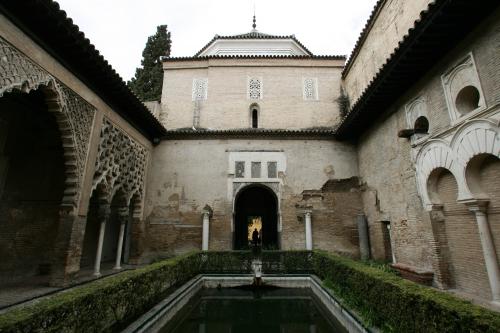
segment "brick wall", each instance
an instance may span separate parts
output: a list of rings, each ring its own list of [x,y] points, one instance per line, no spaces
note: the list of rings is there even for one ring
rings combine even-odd
[[[482,164],[480,168],[479,179],[479,186],[490,199],[487,212],[488,212],[488,219],[495,246],[498,260],[500,257],[500,185],[500,159],[489,155]]]
[[[437,186],[438,196],[442,202],[445,220],[446,235],[450,254],[452,283],[455,288],[488,299],[491,297],[491,293],[488,280],[476,221],[474,215],[469,211],[465,205],[457,202],[457,187],[455,179],[451,173],[445,171],[440,177],[437,182]]]

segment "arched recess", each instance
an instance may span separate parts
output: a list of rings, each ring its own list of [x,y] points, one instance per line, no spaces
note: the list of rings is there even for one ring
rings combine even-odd
[[[142,212],[142,201],[141,197],[139,193],[134,193],[130,199],[129,208],[129,212],[130,218],[127,224],[125,234],[123,253],[123,262],[128,263],[133,262],[136,258],[137,260],[142,252],[143,245],[142,243],[142,227],[140,223]]]
[[[456,289],[488,299],[491,294],[477,224],[474,216],[463,203],[457,202],[458,192],[458,186],[455,176],[449,171],[441,168],[433,171],[429,177],[428,186],[434,203],[439,204],[443,220],[434,222],[433,229],[435,239],[440,249],[437,254],[442,262],[442,266],[447,266],[443,279],[448,280],[447,285]]]
[[[20,280],[34,275],[49,275],[54,254],[53,245],[56,241],[59,227],[61,206],[65,195],[67,181],[64,144],[55,114],[50,114],[47,99],[47,89],[40,89],[23,92],[16,90],[3,94],[0,100],[0,118],[8,131],[1,133],[3,144],[0,150],[0,161],[3,166],[0,178],[0,253],[4,254],[0,263],[0,282],[5,282],[3,278]]]
[[[488,223],[491,233],[497,257],[500,253],[500,167],[500,158],[492,154],[479,154],[472,158],[469,162],[466,169],[466,174],[467,182],[472,193],[475,198],[479,198],[488,202],[486,213],[487,213]]]
[[[278,248],[278,223],[279,213],[278,198],[272,189],[262,184],[250,184],[240,189],[235,196],[234,207],[234,249],[243,249],[248,247],[249,223],[252,219],[260,219],[262,224],[261,243],[264,248]]]
[[[131,237],[140,236],[133,233],[131,229],[138,227],[142,212],[142,205],[145,181],[145,175],[150,152],[140,144],[105,118],[101,127],[100,139],[92,187],[93,194],[98,193],[101,197],[100,201],[110,204],[110,215],[106,220],[106,227],[104,233],[103,249],[101,262],[110,261],[111,257],[117,253],[117,229],[119,232],[121,225],[116,221],[127,219],[125,229],[121,258],[130,257],[130,251],[126,248],[131,244],[136,249],[141,249],[139,245],[135,244]],[[86,231],[91,233],[85,236],[83,248],[91,248],[85,252],[81,267],[88,266],[96,260],[89,253],[95,254],[98,244],[97,236],[99,231],[95,221],[97,217],[95,212],[99,210],[95,203],[95,197],[90,203]],[[127,211],[127,217],[123,217],[123,210]],[[140,255],[136,253],[132,254],[133,258]],[[117,215],[120,210],[120,216],[118,220]]]
[[[79,263],[80,269],[89,268],[93,266],[95,262],[97,248],[99,235],[101,218],[109,207],[110,203],[109,196],[110,198],[109,190],[105,184],[98,184],[92,192],[89,203],[86,219],[85,229],[83,241],[81,247],[82,247],[81,258]]]
[[[429,193],[429,189],[433,188],[428,186],[428,182],[429,178],[432,174],[436,175],[435,170],[445,169],[450,171],[452,174],[456,175],[456,164],[454,154],[448,145],[445,140],[429,140],[421,149],[417,155],[416,160],[417,184],[425,208],[431,210],[433,206],[432,193]]]

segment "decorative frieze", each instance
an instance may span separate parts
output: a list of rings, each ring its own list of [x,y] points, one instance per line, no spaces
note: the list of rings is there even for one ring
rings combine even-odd
[[[14,90],[19,90],[26,93],[32,90],[36,90],[41,86],[48,86],[49,82],[54,81],[54,79],[50,74],[34,63],[27,57],[5,41],[4,39],[0,38],[0,97],[2,97],[4,93]]]
[[[142,200],[144,193],[144,188],[146,168],[149,153],[146,148],[116,127],[109,120],[104,119],[103,125],[101,129],[99,146],[95,172],[93,183],[93,189],[97,188],[99,185],[103,185],[107,191],[109,201],[110,200],[117,191],[122,191],[127,200],[127,205],[131,198],[135,195]]]

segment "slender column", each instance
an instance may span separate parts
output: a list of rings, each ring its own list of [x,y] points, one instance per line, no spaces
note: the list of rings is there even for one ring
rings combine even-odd
[[[487,272],[492,293],[492,298],[495,303],[500,301],[500,271],[494,244],[489,225],[487,217],[486,209],[488,202],[476,202],[468,204],[469,210],[475,214],[479,232]]]
[[[210,210],[206,209],[204,209],[202,215],[203,213],[203,217],[202,242],[202,250],[204,251],[208,251],[209,247],[209,226],[210,214]]]
[[[306,246],[306,250],[312,250],[313,247],[312,242],[312,234],[311,219],[312,211],[308,210],[304,211],[305,230]]]
[[[120,224],[120,227],[118,241],[116,257],[114,269],[118,270],[121,269],[121,261],[122,253],[125,228],[129,218],[129,212],[128,207],[122,207],[118,209],[118,216]]]
[[[101,276],[100,270],[102,251],[103,244],[106,224],[109,218],[110,214],[110,207],[109,203],[101,203],[99,209],[98,213],[98,217],[100,224],[100,228],[98,241],[95,261],[94,268],[94,276]]]

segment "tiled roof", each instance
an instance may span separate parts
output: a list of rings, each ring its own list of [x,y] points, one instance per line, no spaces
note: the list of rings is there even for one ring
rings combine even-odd
[[[421,78],[451,50],[486,17],[497,9],[500,4],[497,0],[482,0],[480,6],[476,1],[464,0],[436,0],[428,6],[427,10],[421,12],[420,17],[399,43],[397,47],[389,57],[352,107],[337,129],[336,135],[340,139],[355,139],[369,127],[393,104],[395,100],[409,89]]]
[[[198,61],[212,59],[301,59],[324,60],[345,60],[347,56],[343,55],[311,55],[313,56],[305,55],[212,55],[208,56],[182,57],[163,57],[162,61],[166,62],[175,61]]]
[[[251,31],[251,32],[243,34],[224,36],[215,35],[213,39],[209,42],[199,51],[193,57],[197,57],[208,48],[211,44],[217,40],[225,40],[248,39],[291,39],[301,47],[308,55],[313,56],[312,52],[311,52],[293,35],[271,35],[263,33],[256,31]]]
[[[334,139],[335,128],[321,128],[299,129],[269,129],[259,128],[223,129],[199,129],[185,128],[187,129],[168,130],[166,134],[162,139],[167,140],[169,139],[211,137],[231,137],[235,138],[244,137],[258,138],[265,137],[288,137],[292,138],[297,137],[306,137],[325,138]]]
[[[131,91],[122,79],[85,36],[54,0],[1,0],[0,5],[0,12],[10,19],[25,33],[75,75],[117,112],[139,131],[151,140],[165,135],[165,129],[161,124],[149,111],[146,107]]]

